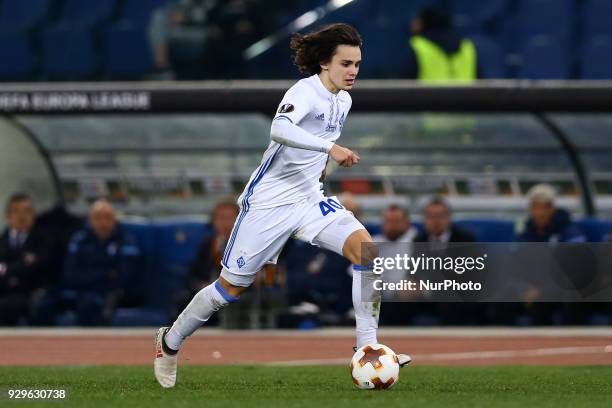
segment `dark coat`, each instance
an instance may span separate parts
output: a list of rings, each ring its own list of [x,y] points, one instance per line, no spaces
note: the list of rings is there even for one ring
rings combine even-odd
[[[49,258],[51,258],[52,248],[48,239],[39,229],[34,228],[29,233],[23,244],[17,248],[12,247],[9,235],[9,229],[5,230],[0,237],[0,263],[6,264],[6,272],[0,279],[0,294],[13,293],[18,293],[29,294],[34,290],[44,285],[48,279]]]
[[[97,292],[102,294],[118,290],[130,292],[136,276],[142,269],[142,252],[136,240],[119,225],[105,241],[100,241],[89,227],[77,232],[70,241],[61,284],[62,289]]]
[[[523,233],[518,236],[518,241],[523,242],[586,242],[586,238],[577,226],[573,224],[569,213],[565,210],[561,209],[556,209],[549,224],[542,233],[538,232],[531,218],[526,221],[525,227]]]
[[[475,242],[476,240],[474,236],[468,231],[462,229],[455,226],[451,226],[451,231],[449,239],[449,242]],[[426,231],[421,231],[415,238],[414,242],[430,242],[431,240],[430,236],[428,235]]]

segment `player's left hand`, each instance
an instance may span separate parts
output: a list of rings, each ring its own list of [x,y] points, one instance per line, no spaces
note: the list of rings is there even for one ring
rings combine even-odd
[[[341,166],[346,167],[350,167],[358,163],[359,159],[360,159],[358,155],[349,149],[338,145],[334,144],[329,152],[329,156]]]
[[[351,167],[359,162],[360,158],[356,153],[349,150],[350,152],[349,156],[342,162],[340,164],[341,166],[346,167]]]

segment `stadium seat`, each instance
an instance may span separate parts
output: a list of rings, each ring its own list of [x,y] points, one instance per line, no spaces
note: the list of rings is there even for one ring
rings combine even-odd
[[[378,5],[378,14],[375,20],[391,25],[402,25],[407,27],[409,23],[418,13],[422,6],[432,3],[428,0],[414,0],[410,1],[402,0],[380,0],[374,3]]]
[[[527,42],[521,51],[522,63],[518,71],[518,78],[543,80],[544,79],[569,79],[571,70],[568,54],[568,50],[560,43],[551,37],[543,36],[537,36]]]
[[[521,37],[525,39],[540,35],[544,35],[552,37],[567,44],[573,33],[574,25],[573,0],[522,0],[519,5],[517,16],[520,26]]]
[[[0,2],[0,27],[4,30],[29,31],[46,18],[49,12],[52,0],[31,0],[25,1],[5,0]]]
[[[506,220],[473,220],[459,220],[454,222],[455,225],[472,233],[478,242],[515,242],[514,222]]]
[[[602,35],[612,35],[612,2],[609,0],[587,0],[584,5],[583,24],[584,39],[588,41],[590,39],[595,36]]]
[[[381,225],[377,223],[364,223],[363,225],[370,234],[372,236],[380,234],[382,230],[381,229]]]
[[[167,0],[147,0],[145,3],[141,0],[126,0],[120,12],[120,19],[124,21],[129,21],[138,26],[142,27],[147,26],[154,10],[163,6],[167,3]]]
[[[87,28],[92,28],[103,22],[108,20],[112,17],[116,10],[116,0],[65,0],[64,6],[60,18],[60,24],[72,27]]]
[[[45,30],[43,40],[43,51],[45,59],[43,65],[44,73],[47,78],[52,79],[62,79],[67,80],[90,79],[95,78],[100,64],[100,60],[99,56],[94,48],[92,34],[89,30],[85,30],[63,27],[56,27]]]
[[[586,236],[589,242],[603,242],[612,238],[612,220],[601,220],[593,218],[587,218],[576,221],[575,223],[578,227]]]
[[[166,307],[171,299],[171,294],[184,285],[190,266],[196,255],[199,244],[205,235],[211,231],[209,226],[203,223],[187,222],[172,223],[155,224],[156,248],[156,275],[153,302],[153,306]]]
[[[361,33],[363,41],[362,54],[363,52],[363,61],[360,67],[359,77],[364,79],[371,78],[401,78],[406,76],[405,72],[409,47],[409,37],[408,33],[404,27],[398,26],[385,27],[384,25],[369,25],[362,28]],[[391,52],[395,57],[389,58]]]
[[[481,35],[473,35],[469,38],[474,42],[477,52],[477,58],[480,74],[485,79],[492,79],[505,78],[506,76],[505,72],[504,55],[502,49],[496,41],[489,37]]]
[[[597,36],[588,41],[584,48],[582,61],[581,62],[581,79],[599,80],[612,79],[612,36]]]
[[[32,48],[28,38],[20,31],[14,31],[0,30],[0,61],[4,61],[0,65],[0,80],[24,80],[32,77],[36,68],[37,62],[37,58]]]
[[[163,309],[149,308],[117,308],[111,322],[111,326],[124,327],[135,327],[139,326],[156,327],[166,325],[170,323],[168,315]]]
[[[105,31],[103,41],[106,52],[106,68],[108,75],[111,79],[137,79],[156,70],[153,61],[151,48],[143,28],[134,25],[127,20],[116,25],[111,26]]]
[[[471,0],[452,0],[452,12],[454,25],[463,33],[475,33],[480,32],[485,24],[500,16],[507,8],[507,0],[490,0],[486,2],[478,2]]]
[[[151,304],[154,296],[156,295],[155,290],[156,288],[154,283],[156,278],[157,252],[155,229],[153,225],[146,223],[122,223],[122,227],[131,235],[135,238],[143,254],[143,269],[139,274],[141,289],[139,294],[144,295],[146,305]]]

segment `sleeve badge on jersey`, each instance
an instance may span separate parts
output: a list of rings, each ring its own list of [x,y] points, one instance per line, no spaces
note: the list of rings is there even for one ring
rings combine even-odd
[[[291,104],[284,104],[279,108],[278,113],[288,113],[293,111],[294,110],[294,106]]]

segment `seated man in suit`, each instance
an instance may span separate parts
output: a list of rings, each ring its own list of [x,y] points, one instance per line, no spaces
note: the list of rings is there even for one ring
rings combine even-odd
[[[21,193],[16,193],[9,198],[5,211],[7,227],[0,238],[0,325],[14,325],[23,317],[27,315],[31,294],[46,281],[47,268],[51,254],[49,241],[39,230],[34,228],[34,218],[35,214],[32,201],[28,195]]]
[[[443,197],[433,197],[424,208],[423,212],[424,222],[424,231],[418,234],[413,242],[428,242],[431,255],[450,256],[465,256],[470,249],[455,248],[449,247],[448,243],[467,243],[476,241],[474,236],[469,232],[452,225],[452,212],[450,206]],[[450,302],[437,303],[437,310],[443,324],[452,325],[472,324],[476,325],[481,323],[480,311],[477,304],[463,302],[460,295],[450,297]],[[466,277],[451,272],[445,277],[457,280]]]
[[[424,220],[424,231],[418,234],[414,241],[417,242],[427,242],[434,243],[442,248],[449,242],[475,242],[475,237],[469,232],[452,225],[452,218],[451,209],[448,203],[441,197],[433,197],[425,207],[423,212]]]

